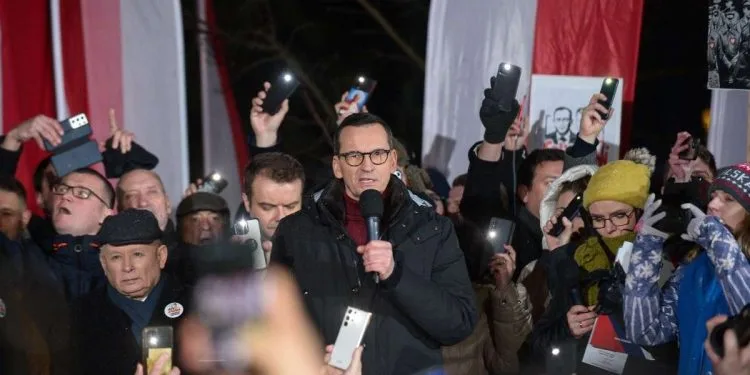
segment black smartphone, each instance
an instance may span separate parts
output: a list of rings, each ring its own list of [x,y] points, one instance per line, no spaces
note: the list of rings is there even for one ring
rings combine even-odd
[[[583,195],[578,193],[573,199],[566,207],[563,211],[557,218],[557,222],[553,227],[548,234],[549,234],[555,237],[559,236],[564,230],[564,225],[562,219],[564,217],[571,221],[577,216],[579,215],[582,205]]]
[[[347,103],[351,103],[358,97],[358,107],[360,112],[366,104],[369,97],[372,93],[377,85],[377,81],[369,78],[363,75],[357,76],[345,99]]]
[[[163,368],[159,375],[168,375],[172,368],[173,346],[173,328],[170,326],[158,326],[154,327],[145,327],[142,332],[142,345],[143,363],[145,367],[145,371],[150,374],[156,362],[162,355],[166,354],[169,358],[167,363]]]
[[[85,142],[92,135],[92,130],[86,115],[81,113],[59,122],[62,128],[64,133],[61,138],[61,143],[55,147],[46,140],[44,140],[44,145],[46,150],[54,153],[60,150],[75,147],[70,145],[79,145]]]
[[[264,100],[262,105],[263,111],[271,115],[275,115],[279,111],[284,100],[289,98],[299,86],[299,82],[293,74],[289,72],[283,72],[276,80],[275,82],[271,83],[271,86],[267,93],[266,99]]]
[[[216,194],[220,194],[228,185],[227,180],[218,172],[213,172],[208,176],[204,178],[202,184],[198,187],[198,191],[202,192],[206,192]]]
[[[515,224],[513,221],[501,218],[493,217],[490,221],[487,233],[487,237],[488,241],[492,247],[493,253],[498,254],[506,252],[504,245],[508,245],[511,244],[515,228]]]
[[[603,80],[603,81],[600,93],[606,96],[606,100],[600,100],[599,103],[606,108],[608,112],[604,113],[603,114],[600,110],[599,113],[603,120],[609,120],[609,110],[613,103],[614,99],[619,83],[619,79],[608,77]]]
[[[689,147],[685,150],[679,153],[678,156],[681,160],[687,160],[691,161],[697,159],[697,152],[700,145],[700,139],[692,137],[685,141]]]
[[[498,107],[503,111],[507,112],[511,110],[513,101],[516,97],[522,71],[520,67],[503,61],[499,66],[493,90],[495,96],[498,100]]]

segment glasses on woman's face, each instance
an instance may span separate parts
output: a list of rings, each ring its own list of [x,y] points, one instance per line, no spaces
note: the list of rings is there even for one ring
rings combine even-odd
[[[628,212],[621,212],[615,213],[607,217],[591,215],[593,229],[601,229],[605,227],[607,220],[611,222],[613,226],[618,227],[628,226],[631,216],[634,214],[635,210],[631,210]]]
[[[90,189],[80,186],[71,186],[61,183],[59,183],[53,187],[52,192],[56,195],[64,195],[70,192],[74,197],[82,200],[86,200],[93,196],[100,201],[107,207],[109,208],[109,204],[108,204],[99,196]]]
[[[365,156],[369,157],[371,162],[375,165],[380,165],[384,164],[387,160],[390,153],[393,149],[378,149],[371,152],[365,153],[355,151],[344,153],[337,155],[337,156],[345,161],[349,166],[356,167],[361,165],[364,161]]]

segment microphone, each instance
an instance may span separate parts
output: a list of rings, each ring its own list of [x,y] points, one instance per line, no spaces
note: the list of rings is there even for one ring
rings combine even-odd
[[[380,220],[383,214],[384,208],[383,200],[380,192],[373,189],[369,189],[361,193],[359,201],[361,213],[366,223],[368,242],[379,239],[380,235],[379,231],[380,227]],[[374,273],[373,277],[376,284],[380,282],[378,273]]]

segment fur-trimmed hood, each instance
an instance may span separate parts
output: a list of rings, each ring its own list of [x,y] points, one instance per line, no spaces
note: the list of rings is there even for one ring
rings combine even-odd
[[[598,169],[598,167],[594,165],[579,165],[566,170],[562,175],[550,184],[540,206],[540,227],[543,228],[552,217],[556,209],[557,201],[561,192],[561,188],[563,183],[574,181],[587,176],[592,176]],[[542,238],[542,248],[547,249],[546,239]]]

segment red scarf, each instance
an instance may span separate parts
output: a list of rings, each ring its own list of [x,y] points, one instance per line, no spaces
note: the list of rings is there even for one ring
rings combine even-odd
[[[367,232],[365,220],[361,214],[359,203],[344,193],[345,203],[345,212],[344,225],[350,237],[353,239],[357,246],[365,245],[367,242]]]

